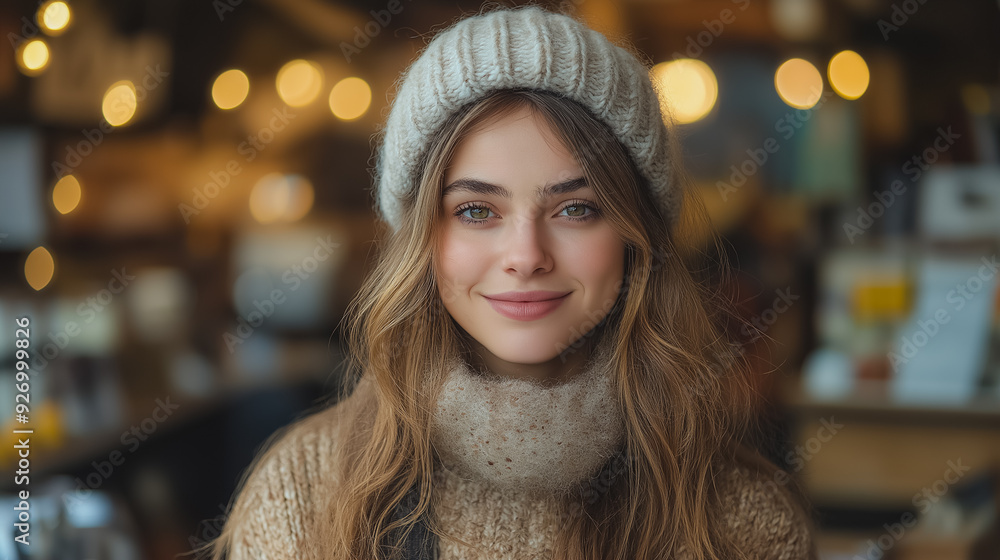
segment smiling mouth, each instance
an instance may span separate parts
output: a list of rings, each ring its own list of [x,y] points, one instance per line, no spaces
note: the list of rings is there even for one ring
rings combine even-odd
[[[570,294],[568,293],[562,296],[550,299],[535,301],[509,301],[493,299],[485,296],[484,297],[493,309],[498,313],[508,318],[521,321],[532,321],[540,319],[555,311],[566,300]]]

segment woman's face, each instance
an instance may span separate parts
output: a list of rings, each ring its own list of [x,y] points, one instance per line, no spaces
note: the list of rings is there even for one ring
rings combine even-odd
[[[454,320],[491,354],[503,361],[519,364],[538,364],[552,360],[595,326],[612,308],[623,280],[625,247],[623,241],[597,210],[595,191],[585,180],[580,167],[542,117],[534,117],[527,106],[471,134],[458,145],[445,174],[435,271],[442,301]]]

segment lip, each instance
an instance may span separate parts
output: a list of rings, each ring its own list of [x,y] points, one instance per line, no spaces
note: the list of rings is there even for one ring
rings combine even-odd
[[[527,292],[507,292],[484,297],[494,310],[508,318],[523,321],[531,321],[539,319],[551,313],[563,303],[571,292],[535,291]]]
[[[497,294],[485,295],[488,299],[513,302],[531,302],[552,300],[567,296],[570,292],[536,290],[534,291],[511,291]]]

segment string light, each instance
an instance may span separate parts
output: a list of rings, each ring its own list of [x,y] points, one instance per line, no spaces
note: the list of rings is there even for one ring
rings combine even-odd
[[[129,122],[135,114],[137,107],[137,95],[133,82],[126,80],[122,80],[112,85],[105,93],[102,104],[102,112],[106,121],[113,126],[121,126]]]
[[[357,77],[348,77],[338,82],[331,91],[329,98],[329,105],[332,112],[337,118],[347,121],[357,119],[367,111],[371,103],[371,88],[365,80]]]
[[[34,290],[39,291],[49,284],[54,274],[55,265],[54,260],[50,252],[44,247],[40,246],[33,250],[28,256],[25,263],[24,268],[25,279]]]
[[[276,86],[280,97],[288,106],[299,107],[307,105],[316,99],[322,89],[323,81],[322,71],[318,65],[313,62],[301,59],[297,59],[286,64],[279,70],[276,80]]]
[[[48,65],[50,60],[50,55],[48,45],[41,39],[32,39],[21,44],[17,49],[16,58],[20,69],[25,75],[32,76],[38,75],[44,71]]]
[[[242,104],[247,97],[249,92],[249,81],[246,75],[243,71],[236,69],[231,69],[222,73],[215,79],[212,89],[212,96],[213,100],[218,107],[225,110],[232,109]]]
[[[856,52],[849,50],[844,50],[832,57],[828,66],[828,76],[831,86],[841,97],[851,100],[861,97],[868,88],[870,80],[869,68],[863,58]]]
[[[66,2],[59,0],[51,0],[41,5],[37,12],[36,18],[42,30],[47,34],[51,36],[57,36],[62,34],[68,27],[72,19],[72,13],[70,7]]]
[[[718,84],[714,73],[708,65],[700,60],[684,58],[658,64],[651,71],[655,80],[659,83],[662,94],[661,104],[676,123],[684,124],[697,121],[705,117],[715,105],[718,95]]]
[[[81,186],[76,177],[70,174],[63,177],[57,182],[53,188],[52,197],[53,204],[57,211],[62,214],[66,214],[74,210],[78,205],[81,199],[82,191]]]
[[[808,109],[814,106],[821,97],[823,89],[823,83],[821,74],[813,64],[801,58],[794,58],[782,63],[775,73],[775,86],[778,94],[785,103],[797,109]]]

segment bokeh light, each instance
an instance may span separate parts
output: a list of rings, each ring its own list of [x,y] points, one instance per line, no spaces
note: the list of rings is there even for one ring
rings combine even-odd
[[[52,0],[45,3],[39,8],[36,16],[40,26],[43,31],[52,36],[57,36],[62,34],[68,27],[72,19],[72,13],[69,6],[66,2],[59,0]]]
[[[104,96],[102,106],[102,112],[107,122],[113,126],[121,126],[132,120],[137,108],[137,97],[134,85],[129,80],[123,80],[115,83],[108,89]]]
[[[782,63],[775,73],[775,86],[778,94],[785,103],[797,109],[808,109],[814,106],[820,100],[823,90],[823,80],[819,71],[812,63],[800,58],[794,58]]]
[[[258,222],[264,224],[276,222],[293,222],[300,219],[306,215],[312,207],[314,199],[313,186],[309,180],[299,175],[286,175],[278,173],[270,173],[260,178],[252,189],[249,202],[251,214]]]
[[[715,105],[718,95],[718,84],[714,73],[706,63],[693,59],[679,59],[654,65],[652,73],[659,85],[665,99],[659,100],[676,123],[684,124],[694,122],[705,117]]]
[[[314,101],[321,91],[323,83],[322,71],[318,65],[313,62],[301,59],[297,59],[286,64],[279,70],[276,80],[276,85],[279,95],[286,104],[293,107],[299,107],[304,106]]]
[[[21,44],[18,48],[16,57],[19,67],[24,74],[30,76],[34,76],[43,72],[48,65],[50,60],[50,54],[47,44],[42,39],[32,39]]]
[[[242,104],[247,97],[249,92],[249,79],[243,71],[236,69],[231,69],[222,73],[215,79],[212,89],[212,96],[213,100],[218,107],[225,110],[235,108]]]
[[[24,268],[25,279],[34,290],[39,291],[49,284],[54,274],[54,260],[52,256],[46,248],[40,246],[33,250],[27,257]]]
[[[337,118],[347,121],[356,119],[363,115],[370,107],[372,98],[371,89],[366,81],[357,77],[348,77],[338,82],[331,91],[329,98],[329,105],[332,112]]]
[[[851,100],[861,97],[868,88],[870,77],[869,69],[863,58],[856,52],[849,50],[844,50],[833,57],[830,61],[828,68],[828,76],[831,86],[841,97]]]
[[[82,193],[82,188],[77,178],[71,174],[63,177],[57,182],[53,188],[52,197],[53,204],[57,211],[62,214],[66,214],[74,210],[78,205],[81,199]]]

